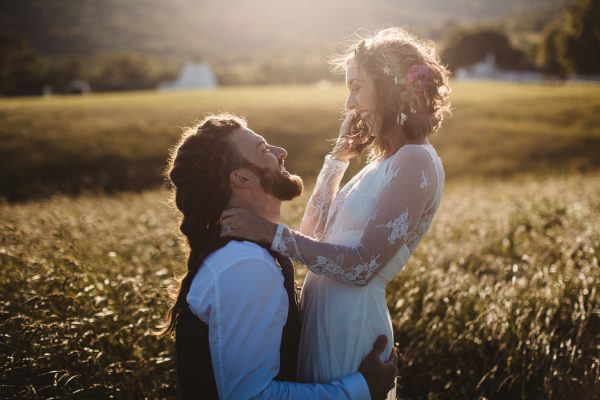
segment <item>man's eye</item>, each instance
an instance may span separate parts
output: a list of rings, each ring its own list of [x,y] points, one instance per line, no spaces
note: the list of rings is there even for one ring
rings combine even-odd
[[[270,152],[270,149],[266,147],[264,147],[263,152],[268,153],[266,152]]]

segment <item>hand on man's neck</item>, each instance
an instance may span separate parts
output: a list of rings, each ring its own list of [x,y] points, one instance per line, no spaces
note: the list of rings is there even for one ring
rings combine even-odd
[[[276,224],[280,223],[282,201],[269,194],[263,193],[265,192],[258,193],[250,191],[242,191],[238,192],[234,192],[227,208],[244,208],[251,211],[264,218]]]

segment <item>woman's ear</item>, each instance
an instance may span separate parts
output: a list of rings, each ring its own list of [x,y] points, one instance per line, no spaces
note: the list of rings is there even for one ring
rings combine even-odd
[[[231,172],[229,177],[232,184],[241,187],[250,187],[254,186],[257,182],[257,178],[249,171],[247,169],[241,168],[242,169],[237,169]]]

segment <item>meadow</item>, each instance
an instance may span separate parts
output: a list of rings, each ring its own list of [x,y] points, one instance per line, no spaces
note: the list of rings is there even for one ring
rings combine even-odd
[[[159,185],[169,147],[176,142],[182,127],[189,126],[208,112],[231,111],[247,116],[251,128],[276,144],[285,146],[290,152],[287,162],[289,169],[309,179],[314,178],[322,158],[337,135],[346,92],[341,85],[325,86],[306,85],[266,87],[233,87],[210,91],[188,92],[134,92],[122,94],[97,94],[81,97],[65,97],[0,99],[0,196],[12,201],[42,197],[58,192],[75,194],[90,190],[112,193],[124,190],[142,190]],[[540,174],[561,172],[598,170],[600,166],[600,85],[565,84],[504,84],[484,82],[454,82],[452,101],[455,115],[444,123],[443,131],[432,139],[444,159],[448,178],[510,177],[525,171]]]
[[[233,88],[209,92],[97,95],[82,98],[0,99],[0,158],[3,200],[0,204],[0,397],[13,399],[64,398],[174,398],[177,392],[172,338],[153,335],[165,315],[172,279],[184,271],[185,254],[177,229],[177,216],[166,190],[157,188],[168,149],[184,126],[208,111],[234,110],[247,116],[252,127],[273,142],[289,148],[288,169],[305,174],[309,185],[337,129],[344,88],[297,87]],[[449,177],[442,205],[430,232],[399,276],[388,287],[388,300],[400,356],[399,399],[600,399],[600,214],[600,86],[588,85],[545,86],[478,82],[453,84],[455,114],[434,138]],[[284,206],[284,221],[297,228],[308,193]],[[306,270],[299,266],[296,277],[301,280]]]

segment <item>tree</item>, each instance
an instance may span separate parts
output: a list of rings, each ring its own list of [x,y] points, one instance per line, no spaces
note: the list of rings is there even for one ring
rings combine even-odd
[[[491,29],[463,29],[459,28],[449,34],[448,39],[444,44],[441,56],[442,60],[452,69],[471,65],[482,60],[490,53],[495,56],[497,67],[504,69],[531,69],[532,66],[523,52],[513,47],[508,38],[503,32]]]
[[[564,78],[570,67],[568,60],[565,59],[564,36],[563,25],[555,21],[544,29],[542,44],[540,48],[540,58],[545,73],[560,76]]]
[[[600,74],[600,0],[579,0],[569,10],[566,26],[565,45],[565,55],[572,65],[574,72],[581,74]]]
[[[569,8],[565,20],[556,22],[546,28],[541,50],[541,57],[546,71],[550,73],[567,74],[600,74],[600,35],[600,0],[578,0]]]
[[[43,58],[29,46],[25,40],[19,35],[11,32],[1,32],[0,37],[0,95],[38,95],[42,93],[47,73],[47,64]]]

